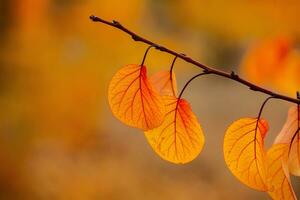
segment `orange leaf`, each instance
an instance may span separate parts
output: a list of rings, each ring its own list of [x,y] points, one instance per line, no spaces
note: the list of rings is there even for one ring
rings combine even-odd
[[[164,96],[164,100],[166,105],[167,114],[163,123],[161,126],[155,129],[145,132],[146,137],[148,141],[156,153],[164,159],[173,163],[186,163],[192,161],[202,150],[204,143],[204,136],[201,128],[196,117],[192,111],[190,106],[188,102],[183,99],[179,99],[175,97],[171,96]]]
[[[242,69],[248,77],[251,80],[257,83],[264,84],[268,84],[273,83],[279,79],[282,79],[281,73],[284,67],[284,64],[288,56],[292,49],[292,43],[290,39],[286,37],[274,37],[276,38],[271,38],[260,42],[256,44],[251,48],[250,48],[243,61],[242,65]]]
[[[289,110],[287,119],[281,131],[276,138],[275,143],[279,143],[290,144],[289,155],[289,170],[292,174],[296,176],[300,176],[300,135],[299,130],[297,133],[298,127],[298,122],[299,124],[298,117],[298,106],[294,106],[289,109]],[[293,138],[293,143],[292,141]]]
[[[294,95],[296,92],[300,87],[300,81],[299,77],[300,71],[300,51],[298,50],[293,50],[289,55],[283,67],[284,67],[284,70],[280,73],[283,78],[278,81],[279,83],[277,88],[287,93],[287,94]]]
[[[113,113],[118,119],[127,125],[145,130],[149,130],[157,127],[162,124],[164,118],[165,112],[165,108],[163,100],[150,83],[147,78],[146,71],[146,67],[135,64],[131,64],[126,66],[122,68],[115,74],[110,83],[108,93],[108,97],[110,106]]]
[[[166,95],[175,96],[177,95],[177,86],[175,74],[172,70],[172,76],[171,78],[170,71],[160,71],[150,77],[150,81],[153,85],[156,90],[162,95]]]
[[[299,74],[300,70],[300,51],[296,50],[293,39],[287,36],[278,37],[270,38],[264,40],[257,43],[250,48],[248,52],[245,56],[241,65],[241,69],[244,74],[253,82],[260,84],[262,84],[276,88],[278,90],[291,95],[294,95],[299,88],[300,84]]]
[[[288,170],[287,161],[287,156],[289,145],[287,144],[275,144],[268,150],[267,155],[267,168],[268,174],[267,179],[269,191],[268,192],[272,199],[277,200],[293,200],[297,199],[295,195],[294,191],[292,187]]]
[[[227,165],[231,171],[241,182],[250,187],[257,190],[262,191],[267,191],[266,182],[265,157],[264,142],[264,137],[268,130],[268,126],[266,121],[260,119],[258,123],[256,118],[244,118],[234,122],[234,123],[230,125],[226,132],[224,140],[224,153],[225,161]],[[257,130],[255,134],[256,126],[257,124]]]

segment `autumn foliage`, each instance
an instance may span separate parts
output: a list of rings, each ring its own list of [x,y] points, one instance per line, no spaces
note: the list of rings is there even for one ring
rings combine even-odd
[[[146,66],[134,64],[121,68],[114,76],[109,86],[108,94],[109,102],[112,111],[116,117],[126,124],[143,130],[148,141],[155,152],[165,160],[175,163],[186,163],[195,159],[202,149],[204,144],[204,137],[201,127],[188,102],[180,97],[177,97],[177,88],[175,74],[173,71],[163,71],[155,74],[148,80],[146,73]]]
[[[273,100],[259,120],[267,122],[269,127],[264,138],[263,151],[257,149],[257,154],[265,153],[263,166],[256,157],[258,167],[265,167],[267,190],[260,192],[248,187],[254,180],[259,181],[259,174],[255,177],[256,164],[254,160],[249,172],[242,177],[235,177],[240,171],[234,171],[233,164],[227,168],[223,153],[223,137],[232,135],[226,129],[242,119],[257,120],[258,105],[265,96],[227,79],[211,75],[196,81],[179,97],[185,82],[198,68],[180,59],[172,72],[168,68],[173,55],[152,49],[142,71],[140,56],[146,46],[141,41],[133,42],[130,36],[105,25],[92,23],[88,18],[92,13],[110,22],[114,19],[133,32],[180,53],[184,53],[198,62],[214,66],[219,70],[229,73],[233,71],[242,78],[269,90],[296,98],[295,94],[300,88],[300,68],[299,37],[300,1],[236,1],[209,1],[187,0],[182,1],[118,0],[9,0],[0,2],[0,39],[0,105],[1,109],[0,132],[0,199],[6,200],[31,199],[112,200],[127,199],[157,200],[232,199],[268,199],[268,195],[275,199],[295,199],[294,193],[300,198],[299,175],[299,136],[297,132],[297,105],[280,100]],[[122,81],[123,90],[136,78],[126,93],[121,90],[113,92],[115,105],[124,93],[123,102],[115,106],[115,112],[111,112],[108,97],[108,87],[114,73],[125,68],[127,72],[135,68],[136,72]],[[245,158],[248,154],[250,163],[254,158],[254,141],[243,151],[238,169],[247,170],[249,163]],[[261,127],[259,123],[255,139],[253,131],[241,139],[232,151],[239,153],[239,146],[256,139],[259,143]],[[140,112],[142,95],[146,113]],[[288,116],[289,122],[284,123],[288,107],[292,107]],[[147,101],[151,104],[159,101],[155,108],[148,105]],[[158,97],[158,101],[150,99],[151,94]],[[149,127],[157,124],[156,128],[147,128],[146,119]],[[165,101],[177,102],[169,106]],[[229,159],[236,158],[231,152]],[[254,124],[246,128],[255,129]],[[132,105],[125,104],[133,99]],[[156,111],[154,115],[150,108]]]
[[[135,64],[124,66],[115,74],[110,83],[108,91],[108,99],[113,114],[121,121],[130,126],[138,128],[144,131],[145,137],[155,153],[165,160],[177,164],[184,164],[192,161],[201,153],[205,141],[203,132],[199,122],[190,105],[182,96],[184,91],[190,82],[196,77],[207,74],[206,72],[197,75],[189,80],[178,96],[176,77],[173,69],[174,61],[170,70],[157,72],[148,78],[146,72],[146,66]],[[268,122],[260,117],[264,106],[271,97],[264,102],[259,113],[258,117],[247,117],[236,120],[226,130],[223,147],[225,161],[229,169],[238,180],[252,189],[268,193],[274,199],[297,199],[290,178],[290,174],[300,176],[300,140],[299,129],[300,119],[299,105],[291,107],[285,124],[271,148],[267,149],[264,144],[269,128]],[[283,64],[289,63],[291,46],[287,40],[278,39],[262,45],[252,53],[250,52],[244,62],[245,70],[249,71],[249,75],[255,78],[258,83],[272,71],[271,76],[266,79],[267,83],[274,80],[277,84],[278,72],[287,67]],[[259,72],[261,65],[266,66]],[[272,51],[265,51],[268,47]],[[144,59],[149,49],[145,53]]]

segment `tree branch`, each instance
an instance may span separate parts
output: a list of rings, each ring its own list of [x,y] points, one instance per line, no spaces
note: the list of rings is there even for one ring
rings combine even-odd
[[[179,53],[161,45],[155,43],[147,39],[142,37],[131,31],[118,22],[114,20],[111,22],[102,19],[96,16],[92,15],[91,14],[90,19],[94,22],[98,22],[111,26],[120,30],[126,33],[131,36],[134,41],[141,42],[155,47],[156,49],[178,57],[185,61],[194,65],[204,70],[204,72],[211,74],[213,74],[227,78],[249,87],[250,90],[257,91],[271,96],[272,97],[294,103],[299,104],[300,104],[300,99],[290,97],[280,94],[271,91],[256,85],[244,79],[240,78],[237,74],[233,72],[229,73],[219,70],[210,67],[198,62],[184,54],[180,53]]]

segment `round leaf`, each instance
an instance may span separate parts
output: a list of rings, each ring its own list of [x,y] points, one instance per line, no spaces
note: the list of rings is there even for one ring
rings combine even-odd
[[[146,71],[146,67],[134,64],[132,64],[124,67],[119,70],[113,77],[110,83],[108,91],[108,98],[111,109],[114,115],[121,121],[127,125],[145,130],[149,130],[157,127],[162,124],[165,114],[165,108],[164,103],[161,97],[155,89],[151,85],[147,78]]]
[[[254,189],[261,191],[267,191],[266,180],[265,157],[264,142],[264,137],[267,132],[268,128],[267,122],[263,120],[259,120],[257,124],[257,118],[244,118],[234,122],[234,123],[230,125],[226,132],[224,140],[224,153],[225,161],[230,170],[236,178],[246,185]]]
[[[164,121],[162,125],[155,129],[145,132],[146,137],[148,141],[156,153],[162,158],[173,163],[186,163],[191,161],[197,157],[201,151],[203,147],[204,143],[204,136],[200,125],[196,117],[192,111],[190,106],[186,100],[182,99],[178,99],[173,96],[165,96],[164,99],[167,113]]]

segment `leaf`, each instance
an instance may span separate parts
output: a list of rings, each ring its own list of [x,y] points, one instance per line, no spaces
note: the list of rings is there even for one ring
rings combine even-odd
[[[192,161],[201,152],[204,145],[204,136],[200,125],[189,104],[186,100],[177,98],[172,96],[164,96],[164,100],[166,105],[166,109],[167,113],[164,121],[162,125],[155,129],[145,132],[145,136],[152,147],[157,154],[164,159],[173,163],[186,163]]]
[[[299,49],[294,49],[289,55],[284,65],[284,70],[282,70],[281,74],[283,78],[278,81],[279,83],[277,87],[280,90],[287,94],[290,94],[292,97],[296,93],[294,92],[299,90],[300,82],[299,76],[300,72],[300,53]]]
[[[254,189],[261,191],[267,191],[266,181],[265,158],[264,142],[264,138],[268,130],[268,123],[264,120],[259,120],[257,124],[257,118],[244,118],[234,122],[234,123],[230,125],[226,132],[224,140],[224,153],[225,161],[230,170],[233,174],[237,178],[243,183],[248,186]],[[257,126],[257,132],[255,132]]]
[[[297,112],[298,114],[297,106],[294,106],[290,108],[288,112],[288,116],[286,121],[282,129],[276,138],[274,143],[282,143],[289,144],[293,136],[298,128],[298,119]]]
[[[267,168],[268,174],[267,178],[268,186],[269,189],[268,194],[275,200],[293,200],[297,199],[294,192],[293,188],[291,184],[287,163],[287,157],[289,145],[287,144],[275,144],[268,150],[267,155]]]
[[[289,170],[292,174],[296,176],[300,176],[300,137],[298,128],[298,123],[300,123],[298,120],[300,117],[298,117],[298,106],[294,106],[289,109],[289,110],[287,119],[281,131],[276,138],[275,141],[276,144],[281,143],[286,144],[290,144],[289,155]]]
[[[284,70],[285,64],[289,54],[292,50],[292,42],[289,38],[285,37],[275,37],[273,38],[269,38],[265,40],[259,42],[252,46],[244,57],[242,65],[242,70],[247,76],[250,80],[260,84],[271,84],[271,85],[275,84],[282,79],[282,71]]]
[[[126,66],[122,68],[115,74],[110,83],[108,91],[108,98],[111,109],[114,115],[121,121],[127,125],[145,130],[149,130],[161,125],[164,119],[165,113],[165,108],[164,103],[161,97],[148,80],[146,73],[146,67],[135,64],[131,64]]]
[[[295,139],[291,145],[289,156],[289,161],[288,166],[290,173],[296,176],[300,176],[300,141],[299,130],[298,132]]]
[[[267,38],[258,42],[251,47],[246,54],[241,65],[241,70],[244,74],[250,81],[272,87],[281,92],[292,95],[299,89],[300,83],[299,75],[300,71],[300,51],[296,47],[294,39],[290,37],[286,36],[276,36],[278,37]]]
[[[170,71],[159,71],[150,77],[150,81],[153,85],[156,90],[162,95],[165,96],[165,95],[176,96],[177,94],[177,86],[175,74],[172,70],[172,75],[171,77]]]

